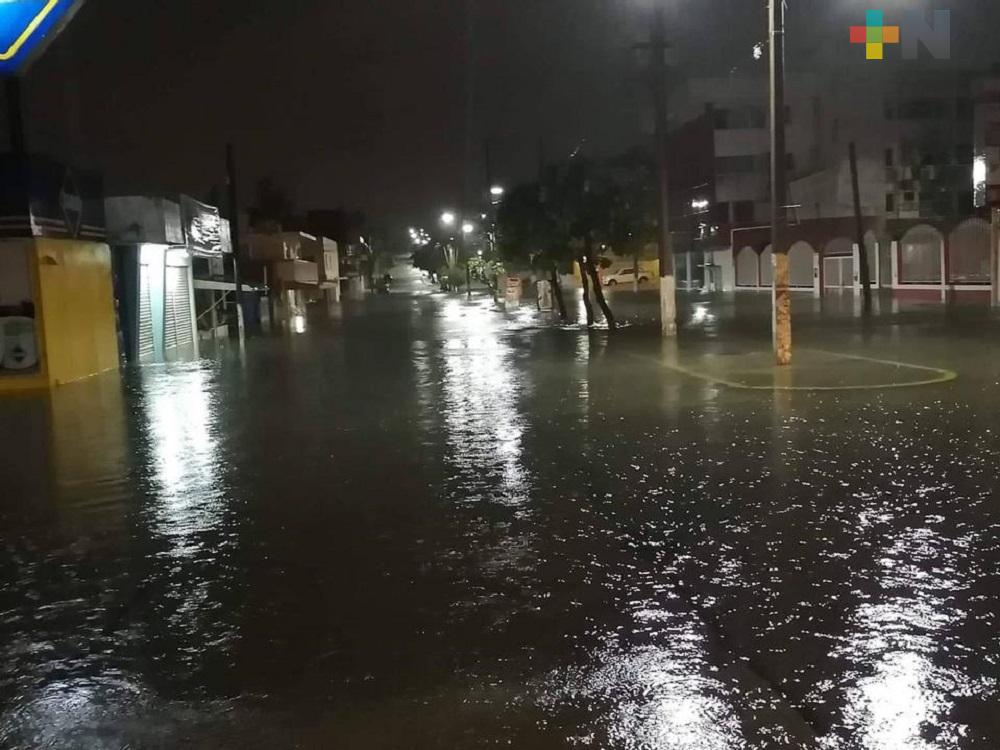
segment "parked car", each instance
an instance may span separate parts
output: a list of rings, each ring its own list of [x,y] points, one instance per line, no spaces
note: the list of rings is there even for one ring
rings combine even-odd
[[[635,269],[631,267],[619,269],[616,271],[606,273],[603,278],[603,282],[605,286],[614,286],[618,284],[632,284],[635,279]],[[639,283],[646,283],[649,279],[649,275],[646,269],[639,267]]]

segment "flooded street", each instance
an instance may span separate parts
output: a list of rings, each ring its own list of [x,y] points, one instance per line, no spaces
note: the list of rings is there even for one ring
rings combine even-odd
[[[802,299],[797,345],[954,370],[958,380],[913,388],[800,391],[735,389],[663,366],[665,361],[769,347],[764,296],[686,298],[681,353],[666,351],[655,328],[656,301],[618,291],[611,301],[631,325],[616,333],[554,326],[532,308],[501,314],[484,298],[402,293],[343,303],[331,321],[318,314],[304,335],[249,339],[246,350],[129,372],[59,389],[51,396],[1,400],[0,501],[0,748],[611,748],[624,750],[997,748],[1000,744],[998,425],[1000,327],[978,311],[885,308],[870,328],[836,306]]]

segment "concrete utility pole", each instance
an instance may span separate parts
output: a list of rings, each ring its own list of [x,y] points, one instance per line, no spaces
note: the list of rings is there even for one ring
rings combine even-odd
[[[649,42],[637,45],[637,49],[647,50],[650,56],[649,83],[653,97],[655,124],[655,135],[658,166],[658,244],[660,287],[661,331],[664,338],[675,338],[677,333],[676,318],[676,282],[669,224],[668,129],[667,69],[665,56],[667,47],[663,8],[657,8]]]
[[[791,302],[789,284],[788,248],[786,242],[787,204],[787,167],[785,121],[784,62],[785,0],[769,0],[770,64],[771,171],[772,193],[772,254],[774,265],[772,298],[773,304],[772,332],[776,361],[779,366],[790,365],[792,357]]]
[[[849,156],[856,228],[859,251],[860,272],[859,276],[863,297],[863,310],[866,315],[871,313],[872,305],[871,283],[867,249],[865,243],[865,235],[862,214],[856,147],[853,141],[849,145]]]

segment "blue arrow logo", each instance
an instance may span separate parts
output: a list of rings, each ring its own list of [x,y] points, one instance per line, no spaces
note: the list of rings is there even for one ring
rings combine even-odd
[[[0,74],[7,75],[20,72],[29,59],[38,51],[50,33],[68,19],[68,15],[77,3],[76,0],[0,0]]]

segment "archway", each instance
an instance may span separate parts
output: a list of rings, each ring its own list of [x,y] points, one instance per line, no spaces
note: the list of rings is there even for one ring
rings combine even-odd
[[[769,244],[761,254],[760,259],[760,271],[761,287],[773,287],[773,259],[772,246]]]
[[[736,262],[736,285],[739,287],[755,287],[759,286],[759,257],[756,251],[750,246],[745,246],[737,253]]]
[[[941,251],[944,239],[941,233],[930,225],[923,224],[910,228],[899,242],[899,282],[904,283],[940,284],[942,280]]]
[[[990,224],[980,218],[971,218],[958,225],[949,235],[948,252],[948,261],[949,281],[954,283],[975,284],[987,284],[991,282],[990,263]]]
[[[789,251],[789,264],[790,286],[796,288],[806,288],[811,289],[813,285],[814,261],[814,250],[811,244],[804,241],[798,241],[792,245]]]

